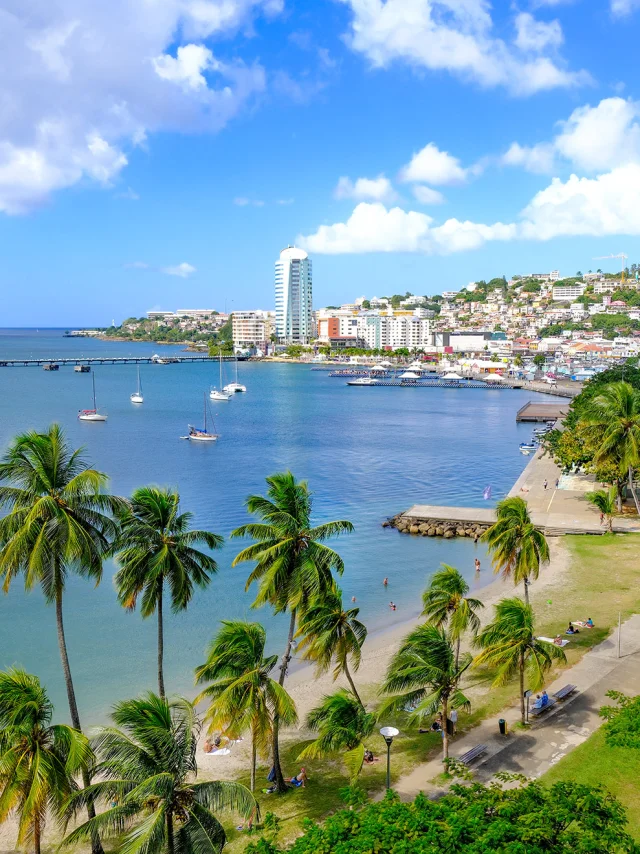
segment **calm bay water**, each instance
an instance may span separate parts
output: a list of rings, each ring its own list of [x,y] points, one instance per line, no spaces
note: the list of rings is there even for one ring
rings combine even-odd
[[[38,368],[0,368],[0,452],[17,432],[60,422],[73,446],[84,445],[91,463],[110,475],[112,492],[126,495],[139,485],[153,483],[178,487],[184,508],[193,511],[196,525],[222,534],[227,542],[217,554],[219,572],[208,589],[196,596],[187,613],[166,617],[166,681],[170,691],[192,693],[193,672],[221,618],[254,618],[266,624],[272,650],[281,648],[286,624],[267,610],[251,611],[252,593],[243,591],[248,566],[230,567],[240,543],[228,540],[229,532],[248,519],[243,504],[248,494],[264,491],[264,477],[287,468],[308,481],[314,493],[315,520],[350,519],[357,530],[333,543],[347,563],[341,584],[347,603],[353,595],[371,632],[418,614],[421,590],[442,561],[455,565],[473,579],[473,557],[480,556],[485,583],[491,570],[483,547],[470,541],[411,538],[381,527],[381,520],[417,502],[481,507],[483,487],[491,483],[494,501],[506,494],[526,463],[517,445],[531,434],[530,427],[515,424],[515,412],[528,400],[543,396],[520,391],[375,389],[347,387],[344,381],[299,365],[240,364],[240,379],[249,390],[226,403],[210,403],[221,440],[211,447],[180,441],[189,423],[201,423],[203,392],[219,381],[217,364],[141,366],[145,404],[136,407],[128,399],[136,384],[135,365],[94,367],[99,405],[110,415],[107,424],[77,422],[77,410],[91,405],[91,374],[76,374],[70,366],[50,373]],[[113,702],[155,686],[155,623],[118,608],[112,584],[113,566],[108,564],[100,587],[72,578],[66,598],[67,637],[83,722],[102,722]],[[17,663],[42,677],[61,716],[66,708],[55,634],[55,617],[36,590],[26,595],[18,581],[6,596],[0,595],[0,668]],[[60,331],[0,330],[0,358],[77,355],[149,355],[159,350],[154,345],[65,339]],[[162,347],[161,353],[180,352],[182,348]],[[399,606],[394,613],[388,607],[390,598]],[[381,583],[386,575],[391,582],[385,591]]]

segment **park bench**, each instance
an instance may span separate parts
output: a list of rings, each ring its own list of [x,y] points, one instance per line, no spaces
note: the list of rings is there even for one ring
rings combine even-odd
[[[532,717],[536,717],[547,711],[556,705],[557,700],[553,698],[550,698],[546,705],[538,708],[533,707],[530,709],[529,716]]]
[[[575,691],[577,690],[577,686],[572,684],[567,684],[558,691],[553,694],[553,697],[557,700],[563,700],[569,696]]]
[[[488,750],[486,745],[478,745],[471,749],[458,758],[458,761],[466,765],[468,765]]]

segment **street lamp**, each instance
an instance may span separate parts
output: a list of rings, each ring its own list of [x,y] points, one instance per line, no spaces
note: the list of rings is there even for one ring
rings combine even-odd
[[[388,726],[380,728],[380,733],[383,737],[387,746],[387,774],[386,787],[388,791],[391,788],[390,771],[390,751],[393,740],[399,734],[399,730],[394,727]]]

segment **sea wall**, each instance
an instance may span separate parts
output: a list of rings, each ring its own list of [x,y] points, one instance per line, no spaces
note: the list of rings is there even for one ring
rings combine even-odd
[[[488,529],[489,525],[473,522],[469,523],[447,519],[427,519],[414,517],[403,514],[399,514],[382,523],[384,527],[393,527],[401,533],[417,536],[452,538],[457,537],[468,537],[476,539]]]

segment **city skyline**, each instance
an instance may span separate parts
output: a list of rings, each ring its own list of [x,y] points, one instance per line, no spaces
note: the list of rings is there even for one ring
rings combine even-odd
[[[521,8],[492,8],[478,0],[461,7],[424,0],[309,2],[301,0],[240,0],[166,3],[151,25],[135,13],[135,3],[120,0],[106,17],[97,2],[59,1],[44,5],[32,1],[8,16],[0,94],[11,107],[0,120],[0,238],[3,244],[3,325],[107,325],[113,316],[178,305],[269,306],[272,260],[282,246],[295,243],[314,257],[316,305],[337,303],[345,293],[438,292],[525,269],[560,267],[565,275],[600,266],[613,273],[616,263],[594,259],[624,251],[632,259],[640,224],[635,202],[640,188],[640,132],[637,76],[632,51],[619,50],[613,64],[604,45],[632,39],[640,21],[635,2],[527,4]]]

